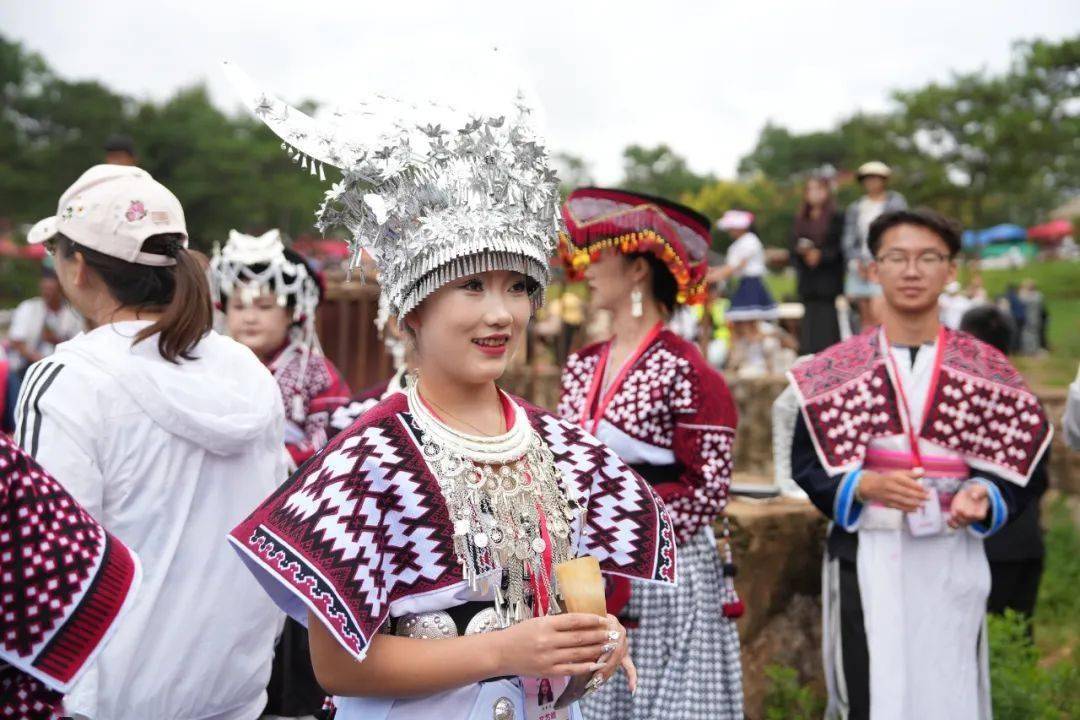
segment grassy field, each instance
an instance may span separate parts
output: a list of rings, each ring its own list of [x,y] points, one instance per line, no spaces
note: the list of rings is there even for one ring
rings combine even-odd
[[[1035,263],[1017,270],[986,270],[981,273],[988,293],[993,297],[1003,292],[1009,283],[1018,283],[1027,278],[1033,279],[1045,297],[1049,314],[1048,339],[1051,350],[1049,356],[1040,358],[1015,357],[1016,365],[1033,385],[1060,387],[1067,386],[1075,376],[1080,358],[1080,262],[1059,262]]]
[[[1035,618],[1035,640],[1040,653],[1051,662],[1071,654],[1079,661],[1076,651],[1080,643],[1080,593],[1076,592],[1080,584],[1080,499],[1062,496],[1044,503],[1043,523],[1047,530],[1045,541],[1047,551]]]
[[[1028,278],[1033,279],[1045,297],[1049,314],[1048,339],[1051,349],[1049,356],[1039,358],[1015,357],[1013,361],[1033,386],[1063,387],[1068,385],[1076,375],[1080,356],[1080,263],[1057,261],[1033,264],[1016,270],[985,270],[981,272],[985,287],[991,297],[999,296],[1010,283],[1019,283]],[[794,275],[770,275],[766,280],[776,299],[793,298],[795,290]],[[966,284],[971,272],[965,267],[961,272],[961,281]]]

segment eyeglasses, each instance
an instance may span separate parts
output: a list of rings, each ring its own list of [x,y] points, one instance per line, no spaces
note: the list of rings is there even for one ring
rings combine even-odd
[[[900,271],[907,268],[913,260],[918,272],[929,273],[938,270],[951,259],[948,255],[933,251],[927,251],[913,257],[899,251],[893,251],[878,256],[876,259],[879,265],[890,271]]]
[[[52,256],[56,256],[56,242],[55,238],[49,238],[43,242],[44,249],[48,255]]]

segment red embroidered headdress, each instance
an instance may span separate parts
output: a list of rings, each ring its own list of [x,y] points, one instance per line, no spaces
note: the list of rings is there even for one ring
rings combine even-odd
[[[575,280],[600,251],[613,247],[624,253],[650,252],[660,259],[672,273],[678,288],[677,301],[681,304],[698,304],[705,300],[706,254],[710,244],[710,221],[703,215],[685,206],[653,196],[619,190],[586,187],[572,191],[561,209],[569,233],[560,237],[560,253],[570,277]]]

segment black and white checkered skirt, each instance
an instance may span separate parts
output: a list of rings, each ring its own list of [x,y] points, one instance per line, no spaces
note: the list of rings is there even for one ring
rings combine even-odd
[[[739,641],[735,622],[722,615],[722,563],[711,528],[705,527],[678,549],[678,587],[670,588],[634,581],[631,598],[623,613],[625,617],[639,619],[639,627],[628,630],[632,657],[639,675],[636,693],[631,698],[625,674],[622,670],[597,691],[582,701],[584,720],[742,720],[744,716]]]

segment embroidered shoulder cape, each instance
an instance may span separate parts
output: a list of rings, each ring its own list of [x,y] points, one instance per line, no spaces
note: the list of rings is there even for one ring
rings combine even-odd
[[[917,437],[962,456],[969,465],[998,475],[1020,485],[1025,485],[1052,439],[1052,427],[1039,402],[1022,377],[1001,352],[965,333],[946,329],[942,363]],[[847,473],[861,466],[869,443],[877,438],[899,435],[907,431],[898,404],[897,383],[886,359],[882,331],[876,327],[798,363],[788,374],[800,402],[803,416],[822,466],[831,474]]]
[[[630,366],[604,408],[601,420],[615,429],[619,436],[610,438],[599,431],[609,445],[630,463],[669,464],[678,469],[671,481],[658,484],[654,487],[667,504],[680,541],[690,538],[700,527],[711,524],[726,506],[732,470],[735,433],[738,420],[736,407],[723,377],[708,364],[695,346],[664,328]],[[594,397],[593,408],[588,408],[591,387],[598,381],[608,342],[590,345],[569,357],[562,378],[562,393],[557,413],[567,421],[583,425],[592,433],[598,399]]]
[[[351,655],[362,661],[372,638],[388,617],[393,605],[464,585],[463,571],[454,551],[454,526],[437,481],[421,453],[422,432],[409,413],[407,397],[394,393],[334,439],[231,533],[230,540],[281,608],[304,623],[311,610]],[[551,450],[566,493],[582,507],[573,524],[571,547],[577,555],[592,554],[609,574],[674,584],[676,553],[672,528],[659,498],[617,456],[584,431],[518,399],[531,426]]]
[[[48,718],[58,711],[62,693],[68,691],[108,638],[139,584],[140,571],[137,556],[103,529],[53,478],[6,436],[0,432],[0,637],[0,718]]]

